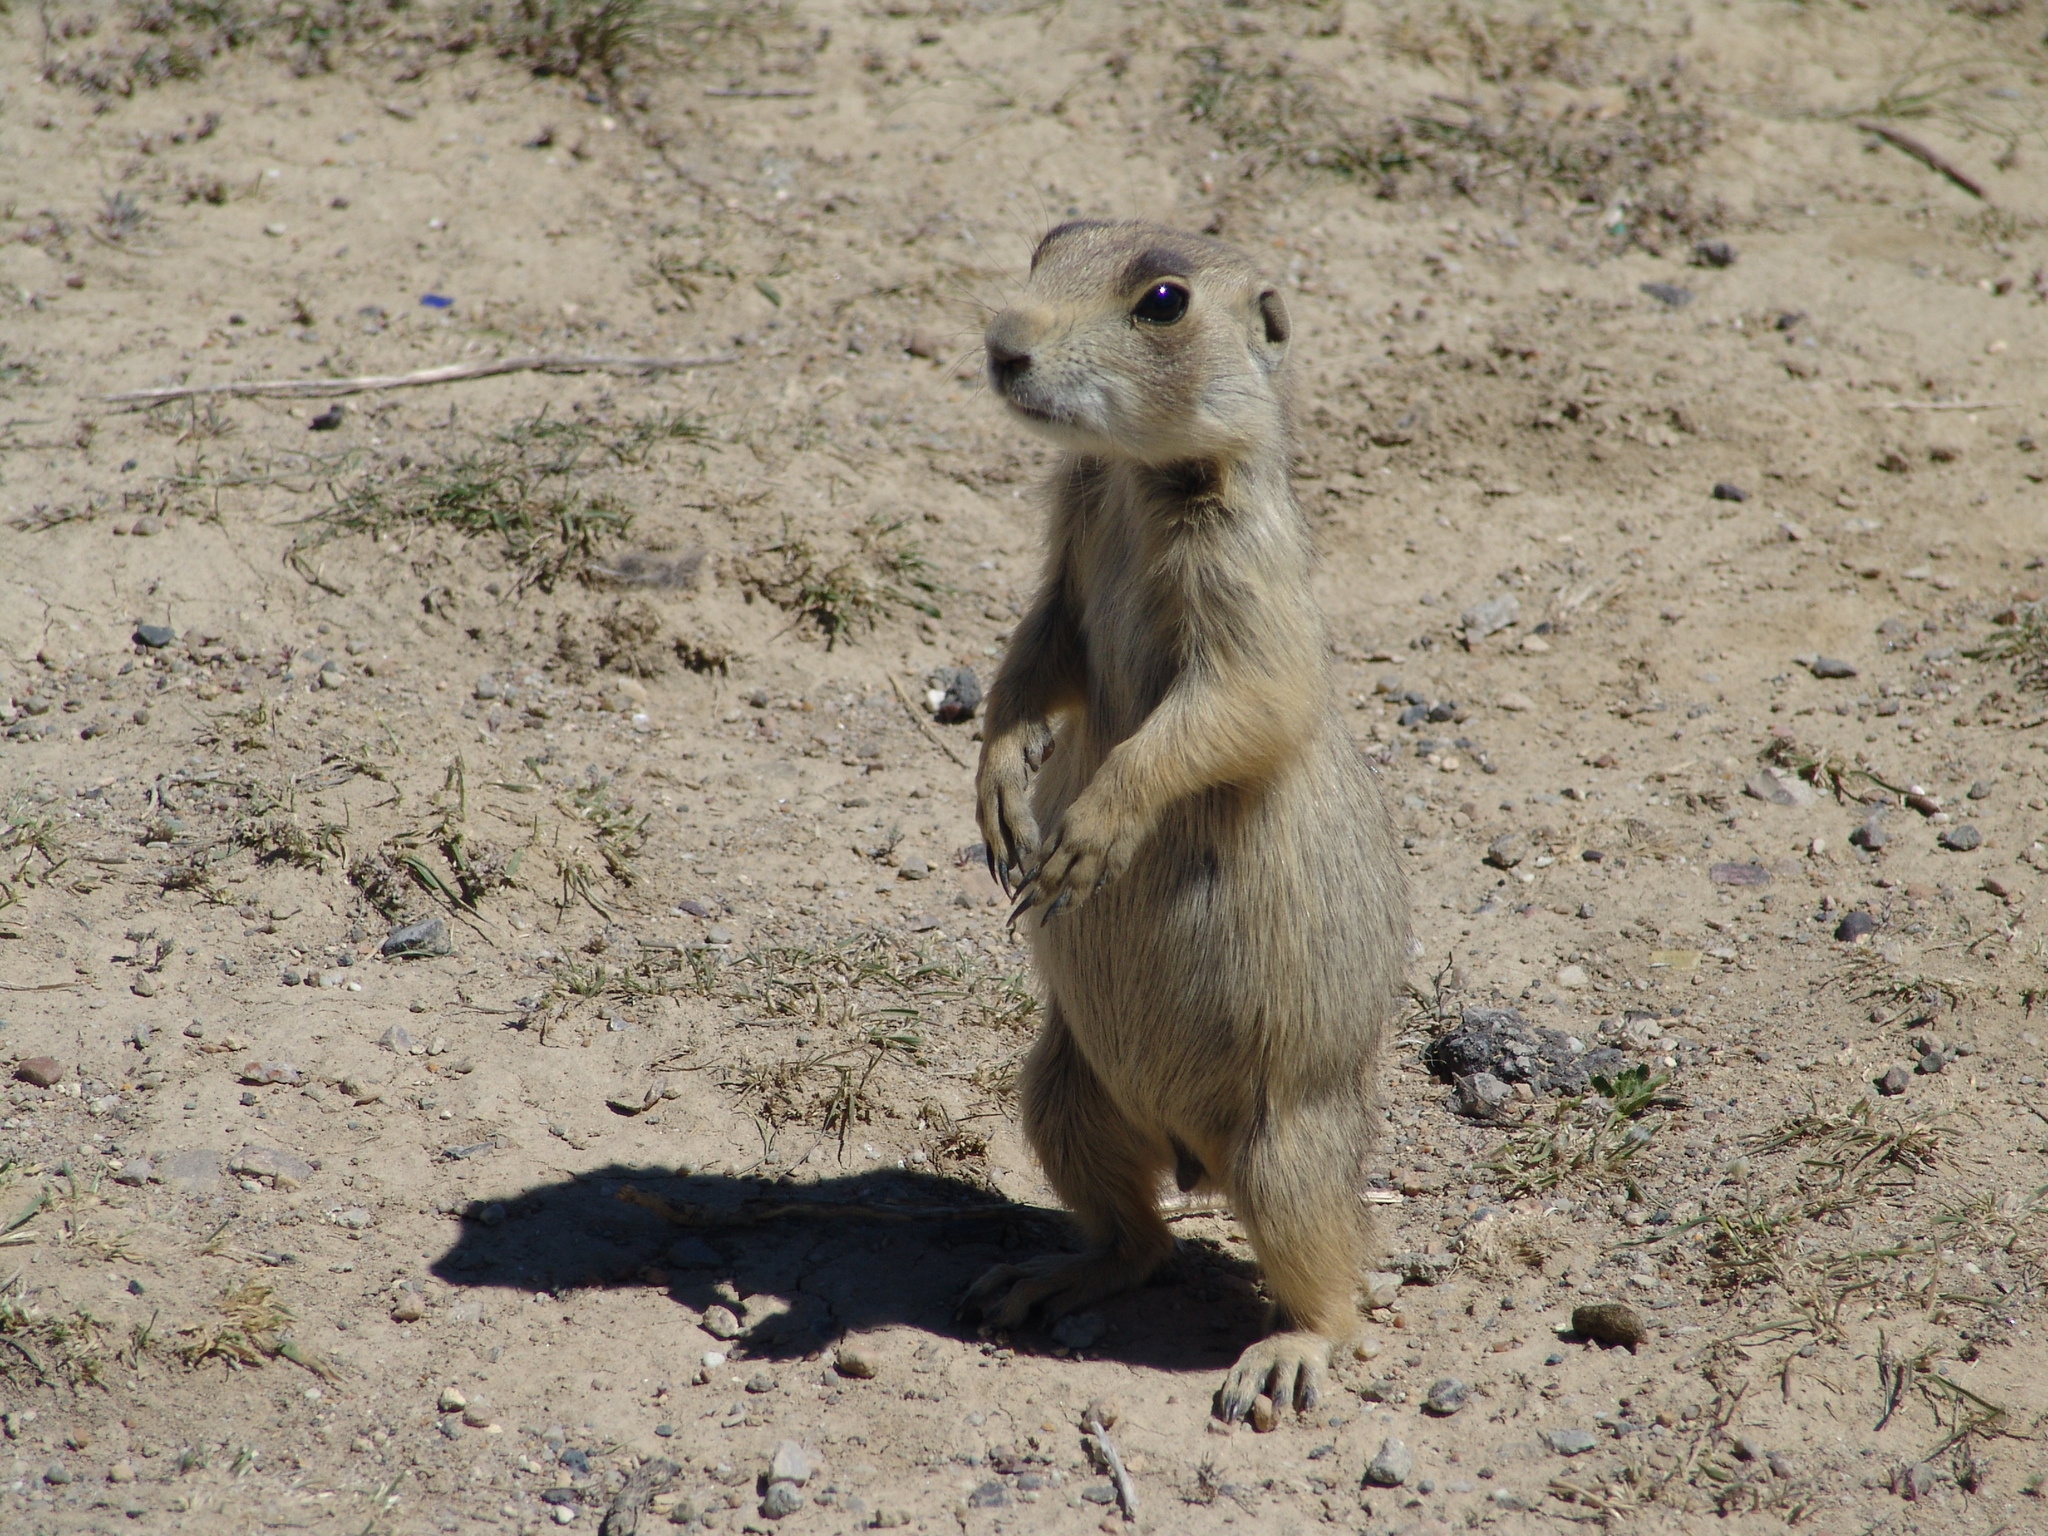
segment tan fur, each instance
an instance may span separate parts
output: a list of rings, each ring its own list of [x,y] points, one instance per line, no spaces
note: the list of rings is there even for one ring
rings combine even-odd
[[[1173,1250],[1155,1202],[1165,1173],[1223,1191],[1251,1237],[1276,1306],[1277,1333],[1247,1350],[1218,1393],[1219,1412],[1239,1419],[1259,1393],[1309,1407],[1333,1345],[1356,1328],[1354,1288],[1369,1236],[1360,1190],[1373,1124],[1378,1051],[1405,961],[1408,905],[1378,787],[1332,708],[1324,625],[1309,590],[1310,539],[1289,484],[1290,426],[1280,378],[1289,327],[1281,296],[1232,248],[1146,223],[1062,225],[1041,242],[1026,294],[987,328],[991,382],[1013,411],[1069,449],[1052,476],[1046,576],[992,684],[977,783],[980,821],[998,878],[1021,877],[1023,909],[1048,995],[1045,1026],[1022,1072],[1024,1128],[1053,1185],[1078,1215],[1091,1249],[994,1269],[969,1292],[966,1309],[997,1327],[1069,1312],[1145,1281]],[[1161,324],[1133,312],[1163,281],[1187,292],[1186,314]],[[1033,781],[1027,757],[1049,746],[1049,756]]]

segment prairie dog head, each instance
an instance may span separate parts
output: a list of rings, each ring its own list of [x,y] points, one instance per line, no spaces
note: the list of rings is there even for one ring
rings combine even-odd
[[[1286,354],[1291,325],[1281,295],[1240,252],[1219,242],[1143,222],[1074,221],[1045,234],[1033,256],[1026,293],[991,321],[985,336],[990,383],[1015,414],[1062,445],[1086,453],[1159,465],[1191,460],[1231,462],[1284,437],[1287,416],[1277,375]]]

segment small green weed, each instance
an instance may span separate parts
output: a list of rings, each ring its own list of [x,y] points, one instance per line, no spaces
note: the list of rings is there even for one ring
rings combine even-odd
[[[934,618],[943,616],[934,598],[944,591],[923,553],[903,537],[904,522],[872,517],[854,531],[855,550],[832,562],[804,537],[791,535],[785,520],[782,540],[765,548],[764,555],[779,557],[773,566],[753,561],[740,565],[740,581],[749,599],[761,595],[793,615],[793,622],[813,624],[831,648],[857,628],[871,630],[882,617],[899,607],[908,607]]]
[[[1682,1107],[1684,1102],[1664,1093],[1670,1078],[1638,1064],[1612,1078],[1596,1076],[1591,1081],[1592,1093],[1565,1100],[1554,1109],[1547,1126],[1518,1133],[1499,1151],[1491,1166],[1503,1178],[1505,1194],[1519,1196],[1575,1182],[1591,1187],[1628,1179],[1629,1164],[1652,1140],[1660,1123],[1641,1119],[1652,1109]]]

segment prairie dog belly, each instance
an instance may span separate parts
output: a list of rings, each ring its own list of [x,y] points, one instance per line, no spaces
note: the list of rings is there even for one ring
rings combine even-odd
[[[1397,974],[1388,960],[1405,949],[1398,871],[1376,785],[1348,739],[1333,724],[1285,775],[1258,792],[1215,789],[1167,812],[1122,877],[1082,907],[1034,928],[1032,943],[1041,974],[1088,1061],[1132,1118],[1186,1139],[1244,1124],[1260,1103],[1361,1091]],[[1042,824],[1050,829],[1094,767],[1062,742],[1040,783]]]

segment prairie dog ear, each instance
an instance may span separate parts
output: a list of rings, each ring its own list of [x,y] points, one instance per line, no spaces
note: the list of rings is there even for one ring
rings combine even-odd
[[[1276,370],[1285,358],[1291,333],[1291,322],[1283,298],[1277,290],[1268,288],[1259,293],[1257,305],[1262,326],[1262,334],[1254,349],[1269,372]]]

